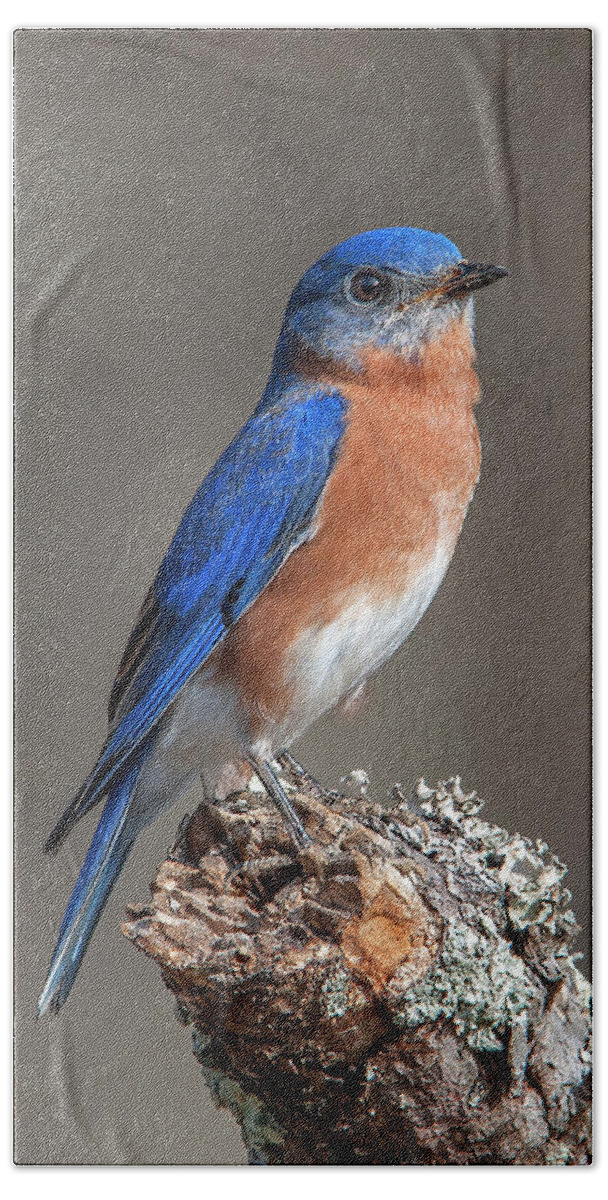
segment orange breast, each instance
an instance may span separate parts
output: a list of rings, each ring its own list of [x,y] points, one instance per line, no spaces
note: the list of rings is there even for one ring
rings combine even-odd
[[[407,588],[435,552],[440,539],[453,550],[480,471],[480,446],[472,408],[478,398],[478,382],[473,366],[474,352],[467,324],[457,320],[443,337],[430,344],[415,364],[377,350],[366,357],[363,370],[355,375],[317,368],[316,380],[339,389],[350,404],[347,426],[338,460],[323,494],[314,535],[291,554],[268,587],[232,629],[218,653],[218,669],[237,684],[250,719],[253,737],[269,722],[280,721],[289,704],[292,687],[286,667],[289,650],[303,630],[332,623],[352,597],[364,589],[381,603]]]

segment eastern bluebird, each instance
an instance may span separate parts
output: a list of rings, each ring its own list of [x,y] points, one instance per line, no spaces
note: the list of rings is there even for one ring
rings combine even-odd
[[[140,831],[177,800],[199,775],[210,796],[236,789],[240,763],[257,774],[280,809],[298,846],[309,840],[283,788],[276,761],[312,721],[350,695],[398,648],[424,614],[445,574],[478,479],[481,451],[473,410],[479,391],[474,365],[472,292],[507,274],[503,268],[467,262],[447,237],[418,229],[395,227],[358,234],[323,255],[304,275],[288,302],[267,387],[257,408],[206,477],[186,511],[130,635],[110,697],[108,736],[96,766],[51,833],[46,849],[55,849],[83,814],[105,797],[105,806],[61,926],[38,1011],[57,1010],[67,998],[97,919]]]

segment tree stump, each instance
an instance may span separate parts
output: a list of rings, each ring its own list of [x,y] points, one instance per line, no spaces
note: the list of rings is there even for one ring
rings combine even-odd
[[[180,1018],[192,1028],[194,1052],[219,1105],[229,1106],[239,1120],[251,1164],[581,1164],[590,1162],[590,988],[577,968],[570,948],[577,928],[563,880],[566,869],[541,841],[533,842],[481,820],[482,802],[455,778],[431,788],[421,780],[410,798],[397,786],[387,806],[369,799],[363,771],[349,776],[353,797],[324,791],[305,773],[285,767],[283,777],[294,806],[314,843],[296,852],[265,792],[253,788],[197,810],[152,885],[152,905],[131,909],[123,932],[160,966],[166,984],[176,996]]]

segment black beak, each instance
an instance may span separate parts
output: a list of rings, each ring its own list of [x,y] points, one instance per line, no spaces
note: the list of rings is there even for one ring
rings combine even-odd
[[[453,270],[439,285],[436,290],[437,301],[441,303],[457,298],[465,297],[475,290],[485,287],[508,275],[508,271],[503,267],[487,264],[460,262]]]

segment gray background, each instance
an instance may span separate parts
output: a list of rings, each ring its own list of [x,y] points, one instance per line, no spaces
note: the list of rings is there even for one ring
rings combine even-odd
[[[589,243],[590,37],[586,31],[423,31],[27,30],[16,34],[17,670],[17,1159],[23,1163],[243,1162],[244,1155],[233,1118],[214,1109],[156,969],[122,937],[118,925],[127,902],[146,902],[147,886],[182,814],[176,810],[143,837],[108,906],[68,1006],[57,1019],[35,1022],[34,1011],[63,909],[92,832],[86,820],[55,860],[44,859],[40,846],[52,823],[92,765],[104,736],[106,699],[131,622],[187,500],[261,394],[287,296],[303,270],[333,243],[366,228],[407,223],[443,231],[471,258],[507,264],[511,277],[478,299],[478,348],[484,399],[478,412],[484,452],[482,479],[446,582],[410,641],[378,677],[372,711],[352,726],[332,716],[312,728],[297,754],[329,786],[354,765],[367,769],[379,796],[396,780],[437,779],[458,772],[486,798],[489,819],[547,841],[569,862],[578,918],[589,921],[589,497],[590,383]]]

